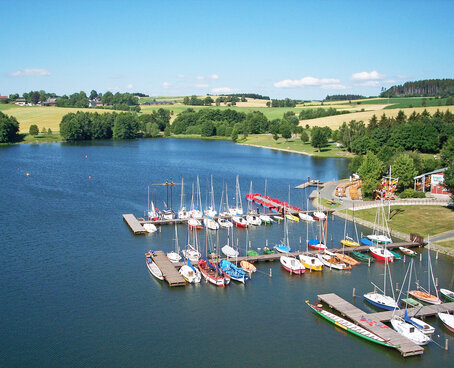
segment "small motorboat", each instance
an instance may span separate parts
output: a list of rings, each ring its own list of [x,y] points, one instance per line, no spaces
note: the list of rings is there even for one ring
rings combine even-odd
[[[414,317],[409,317],[407,311],[405,309],[404,320],[414,326],[419,330],[426,335],[430,336],[431,335],[435,332],[435,328],[434,327],[419,319]]]
[[[452,332],[454,332],[454,315],[448,314],[450,313],[444,313],[440,312],[439,311],[438,316],[445,326]]]
[[[177,263],[180,262],[181,258],[182,258],[177,252],[173,251],[166,254],[168,259],[173,263]]]
[[[305,272],[305,268],[303,264],[297,259],[293,257],[285,256],[281,256],[280,259],[281,264],[284,269],[290,272],[290,273],[301,274]]]
[[[415,257],[417,254],[416,252],[412,250],[405,247],[399,247],[399,250],[404,254],[411,257]]]
[[[157,229],[156,225],[149,223],[145,223],[144,225],[143,223],[143,228],[149,233],[153,233],[157,231]]]
[[[445,289],[441,288],[440,291],[441,295],[449,301],[454,301],[454,292],[447,289]]]

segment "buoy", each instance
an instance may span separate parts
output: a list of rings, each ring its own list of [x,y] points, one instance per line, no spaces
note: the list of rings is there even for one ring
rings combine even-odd
[[[88,157],[86,154],[85,156],[86,160]]]
[[[89,176],[89,180],[91,180],[91,176]]]
[[[26,175],[28,177],[31,175],[27,172]]]

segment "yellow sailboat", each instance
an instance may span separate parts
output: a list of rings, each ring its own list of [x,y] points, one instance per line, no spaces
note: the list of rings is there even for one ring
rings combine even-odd
[[[289,214],[284,215],[290,220],[294,222],[299,222],[300,218],[299,220],[299,217]]]
[[[343,246],[352,247],[356,247],[360,246],[358,242],[354,241],[355,240],[348,239],[348,236],[347,239],[341,240],[340,242]]]

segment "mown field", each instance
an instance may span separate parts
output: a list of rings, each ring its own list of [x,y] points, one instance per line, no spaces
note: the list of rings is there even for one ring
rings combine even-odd
[[[237,143],[260,146],[282,150],[286,150],[314,155],[315,154],[319,157],[348,157],[353,156],[351,153],[337,148],[336,144],[332,142],[326,147],[323,148],[319,154],[317,149],[311,146],[310,143],[304,143],[298,138],[286,140],[280,137],[276,142],[271,134],[259,134],[257,135],[250,135],[244,140],[240,137]]]
[[[389,221],[390,228],[397,231],[405,233],[416,233],[426,237],[428,235],[434,235],[448,231],[453,230],[454,218],[454,210],[441,206],[410,205],[406,206],[391,206],[391,221]],[[354,216],[374,223],[377,209],[373,208],[356,211]]]

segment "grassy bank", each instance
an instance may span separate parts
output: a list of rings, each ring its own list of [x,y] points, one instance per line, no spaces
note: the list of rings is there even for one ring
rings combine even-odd
[[[449,239],[441,241],[437,241],[434,243],[440,246],[446,248],[454,249],[454,238],[450,238],[452,239]]]
[[[441,206],[425,206],[409,205],[407,206],[391,206],[391,221],[388,222],[391,229],[407,234],[416,233],[421,235],[426,238],[428,234],[433,235],[445,232],[453,229],[454,219],[454,210]],[[374,223],[377,209],[375,208],[354,211],[355,217]]]
[[[319,157],[352,157],[353,155],[346,151],[337,148],[335,143],[331,143],[326,147],[323,148],[320,152],[315,148],[310,145],[310,143],[304,143],[298,138],[286,140],[280,137],[276,142],[271,134],[259,134],[257,135],[250,135],[244,140],[239,138],[238,143],[249,145],[260,146],[274,149],[292,151],[299,153],[303,153]]]

